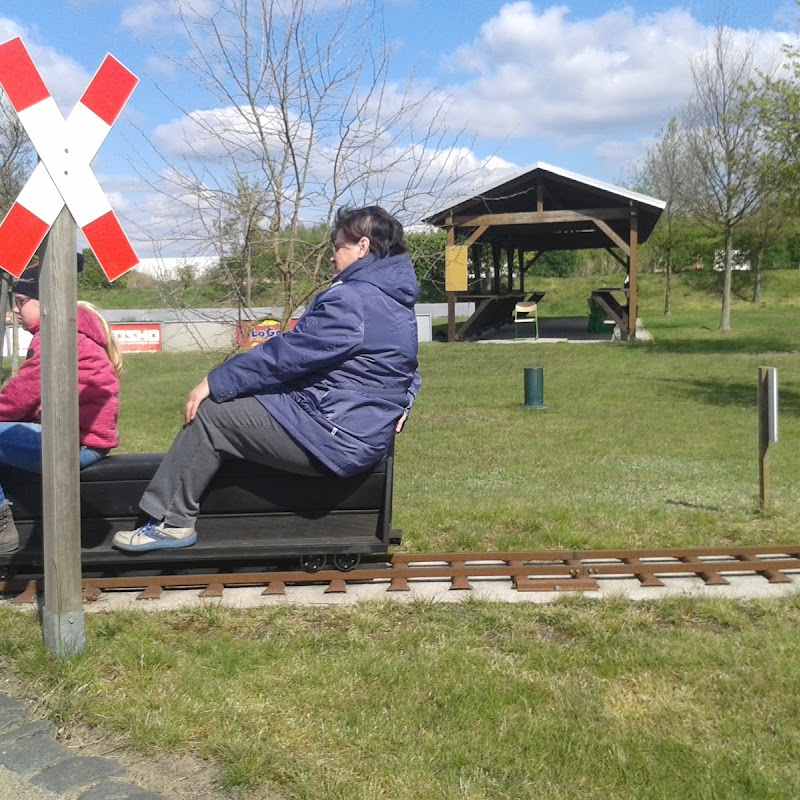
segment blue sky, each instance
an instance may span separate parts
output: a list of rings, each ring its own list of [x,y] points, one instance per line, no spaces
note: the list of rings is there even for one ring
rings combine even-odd
[[[420,115],[437,113],[443,97],[449,98],[448,126],[464,132],[469,157],[488,183],[540,160],[610,183],[622,183],[651,140],[687,98],[691,88],[689,61],[700,53],[721,18],[742,37],[757,42],[758,60],[765,65],[780,58],[781,44],[796,36],[800,9],[794,2],[742,0],[675,3],[664,0],[638,0],[628,3],[583,0],[566,3],[416,0],[386,0],[384,11],[386,34],[394,50],[390,79],[402,82],[412,74],[422,102]],[[20,35],[66,115],[108,51],[142,79],[128,106],[98,154],[93,167],[120,217],[156,230],[159,204],[130,167],[132,156],[148,158],[143,140],[164,141],[181,127],[183,114],[164,95],[178,102],[186,112],[210,109],[210,101],[187,80],[168,68],[168,55],[180,56],[182,43],[175,33],[171,0],[0,0],[0,42]],[[141,256],[152,256],[155,245],[126,226]],[[179,242],[167,246],[169,254],[181,255]]]

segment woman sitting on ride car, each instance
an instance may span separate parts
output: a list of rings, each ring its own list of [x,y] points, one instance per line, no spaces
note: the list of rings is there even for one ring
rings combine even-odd
[[[185,407],[185,426],[177,436],[139,503],[150,520],[135,530],[118,532],[112,542],[119,549],[132,552],[188,547],[196,541],[195,525],[201,497],[223,459],[243,459],[310,476],[332,475],[346,477],[367,470],[385,456],[395,433],[401,430],[419,387],[415,302],[419,294],[415,273],[405,246],[401,224],[379,206],[339,210],[332,233],[334,278],[331,286],[313,300],[294,329],[233,357],[211,371],[190,393]]]

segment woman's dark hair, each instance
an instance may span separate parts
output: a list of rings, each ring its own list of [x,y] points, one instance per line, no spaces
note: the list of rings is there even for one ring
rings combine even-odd
[[[333,242],[340,232],[347,242],[356,243],[363,237],[369,238],[371,251],[380,258],[407,252],[404,241],[402,225],[379,205],[355,209],[342,207],[337,212],[331,237]]]

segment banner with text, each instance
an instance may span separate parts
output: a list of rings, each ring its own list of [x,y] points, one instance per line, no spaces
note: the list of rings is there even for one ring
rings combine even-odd
[[[236,343],[238,348],[245,348],[252,347],[279,334],[281,329],[279,321],[272,318],[266,318],[258,322],[250,321],[244,321],[237,323],[236,334]],[[289,326],[290,330],[294,328],[297,322],[297,319],[291,319]]]
[[[161,324],[157,323],[111,323],[109,326],[121,352],[157,352],[162,350]]]

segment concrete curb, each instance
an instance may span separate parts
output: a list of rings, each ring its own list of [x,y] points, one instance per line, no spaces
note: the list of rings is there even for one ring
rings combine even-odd
[[[78,756],[56,740],[54,724],[46,720],[30,721],[27,708],[21,703],[7,696],[0,695],[0,797],[21,800],[49,800],[54,797],[69,800],[169,800],[163,796],[153,793],[125,781],[126,773],[122,766],[106,758]]]

